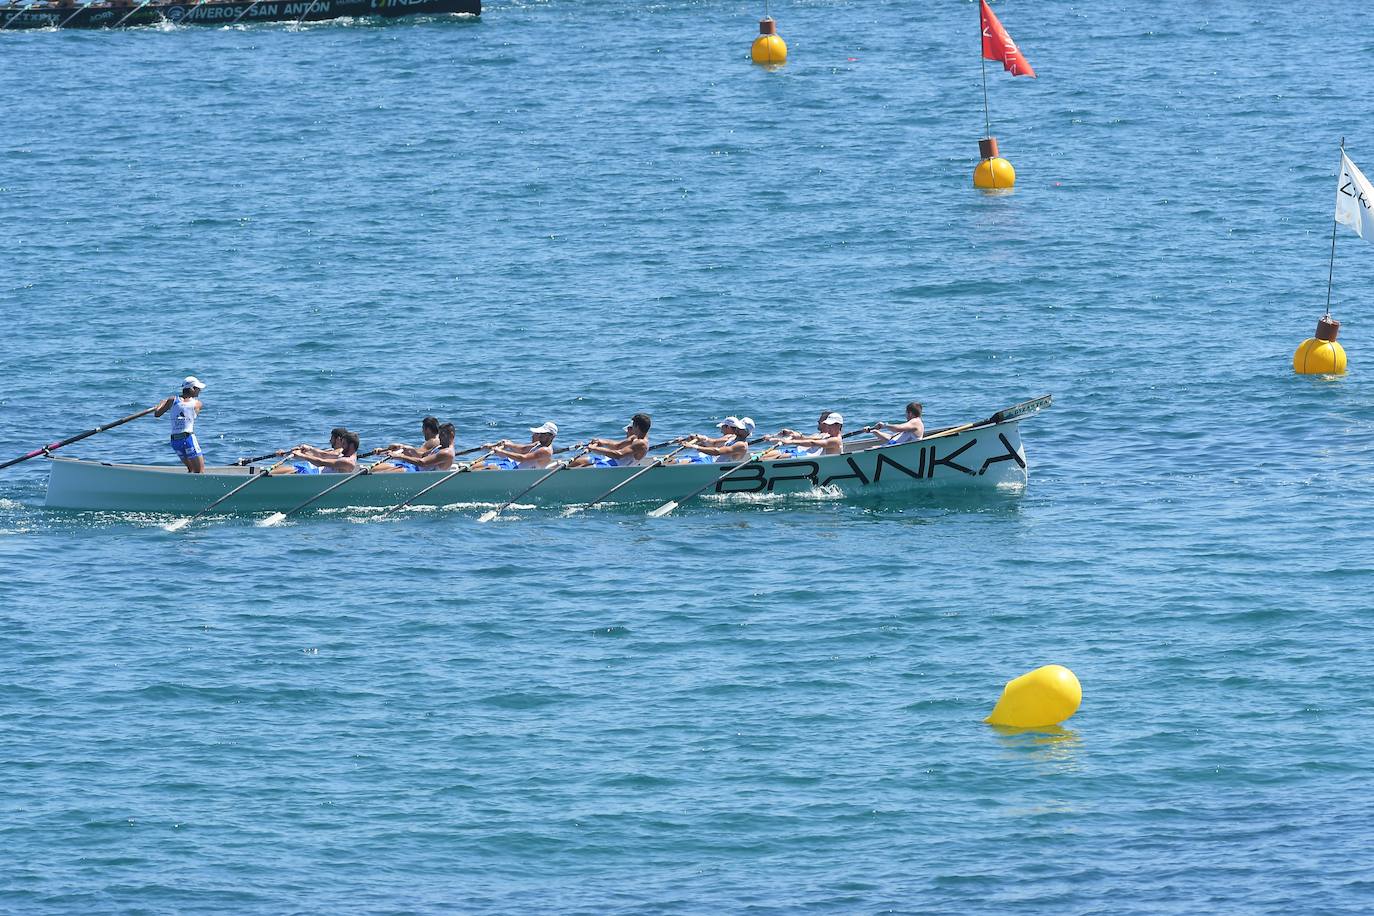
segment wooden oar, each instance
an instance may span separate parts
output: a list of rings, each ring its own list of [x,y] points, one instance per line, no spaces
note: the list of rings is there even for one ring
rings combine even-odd
[[[259,527],[268,527],[277,525],[287,517],[307,507],[337,489],[357,478],[367,474],[375,467],[391,459],[389,456],[372,464],[360,468],[319,493],[285,512],[278,512],[274,513],[258,523]]]
[[[686,445],[679,445],[679,447],[652,462],[588,503],[584,508],[589,509],[594,507],[617,491],[630,483],[640,476],[657,467],[664,465],[672,458],[690,447]]]
[[[0,463],[0,469],[19,463],[44,454],[102,432],[132,421],[154,412],[158,405],[151,407],[113,422],[92,429],[71,437],[39,448],[15,459]]]
[[[467,472],[490,456],[493,452],[489,451],[474,460],[453,469],[439,480],[427,486],[399,504],[387,509],[377,516],[378,519],[384,518],[408,506],[424,495],[444,484],[457,475]],[[475,450],[466,450],[462,455]]]
[[[162,527],[169,532],[175,532],[181,530],[226,501],[250,485],[261,479],[270,476],[273,470],[290,460],[289,454],[266,469],[255,475],[250,468],[249,479],[202,509],[192,516],[185,519],[180,519]]]
[[[485,523],[491,521],[521,498],[553,476],[568,467],[569,461],[555,462],[552,469],[514,497],[493,510],[490,510],[477,518],[478,523]],[[584,452],[586,448],[573,447]]]

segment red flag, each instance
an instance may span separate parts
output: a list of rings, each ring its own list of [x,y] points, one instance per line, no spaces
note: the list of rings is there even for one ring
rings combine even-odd
[[[1024,75],[1035,78],[1036,74],[1019,50],[1015,43],[990,8],[986,0],[980,0],[982,36],[982,56],[987,59],[999,61],[1003,64],[1005,70],[1016,76]]]

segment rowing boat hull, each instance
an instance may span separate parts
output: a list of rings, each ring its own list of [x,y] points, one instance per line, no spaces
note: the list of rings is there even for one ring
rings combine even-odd
[[[225,25],[237,22],[318,21],[348,17],[352,18],[452,14],[481,15],[480,0],[313,0],[267,0],[254,4],[249,0],[210,1],[202,3],[157,2],[139,8],[137,2],[127,7],[101,5],[67,9],[57,8],[31,9],[0,8],[0,31],[62,27],[91,29],[144,26],[167,22],[176,24]]]
[[[1017,417],[898,446],[882,446],[871,440],[853,443],[843,455],[752,463],[713,487],[720,497],[810,493],[842,498],[941,491],[989,490],[1026,484],[1027,470]],[[45,505],[58,509],[177,513],[197,512],[248,479],[246,468],[216,467],[196,476],[179,467],[117,464],[53,457]],[[457,475],[415,502],[414,506],[495,505],[513,498],[547,472],[538,470],[472,472]],[[323,497],[310,508],[383,507],[399,504],[438,479],[444,472],[365,474]],[[255,481],[221,507],[225,513],[283,512],[341,481],[340,475],[273,476]],[[616,492],[609,500],[616,503],[661,502],[680,498],[716,480],[729,465],[687,464],[654,468]],[[519,500],[523,505],[583,505],[638,472],[639,468],[588,468],[563,470]]]

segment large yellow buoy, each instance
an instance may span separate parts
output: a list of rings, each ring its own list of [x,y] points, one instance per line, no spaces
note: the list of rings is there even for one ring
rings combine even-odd
[[[1057,725],[1072,716],[1079,707],[1082,697],[1081,685],[1073,672],[1063,666],[1055,664],[1041,667],[1009,681],[991,714],[985,719],[985,723],[1021,728],[1036,728]]]
[[[1013,188],[1015,181],[1015,171],[1010,162],[1000,156],[996,139],[990,136],[979,139],[981,160],[974,169],[974,187],[984,190],[1003,190]]]
[[[777,23],[770,16],[760,20],[760,33],[753,42],[751,49],[751,58],[754,63],[765,65],[781,65],[786,62],[787,54],[787,47],[781,36],[777,34]]]
[[[1347,360],[1343,347],[1336,341],[1340,323],[1327,315],[1319,320],[1315,337],[1303,341],[1297,349],[1293,358],[1294,371],[1301,374],[1336,375],[1346,372]]]

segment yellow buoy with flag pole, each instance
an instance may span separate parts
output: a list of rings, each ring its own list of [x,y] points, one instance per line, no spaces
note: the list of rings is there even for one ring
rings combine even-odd
[[[1328,274],[1328,286],[1325,314],[1319,319],[1315,336],[1302,342],[1294,353],[1293,368],[1298,374],[1317,375],[1338,375],[1346,372],[1347,360],[1343,347],[1335,341],[1341,324],[1330,316],[1331,296],[1333,282],[1337,227],[1342,224],[1347,225],[1364,239],[1374,242],[1374,188],[1346,154],[1342,137],[1340,173],[1338,177]]]
[[[760,34],[755,38],[751,47],[751,58],[754,63],[767,66],[780,66],[787,61],[787,46],[777,31],[777,23],[769,13],[767,0],[765,0],[764,18],[760,20]]]
[[[979,139],[980,161],[974,169],[974,186],[983,190],[1008,190],[1015,184],[1015,171],[1010,162],[1001,157],[996,138],[991,136],[986,73],[986,60],[1001,61],[1005,70],[1016,76],[1037,77],[1034,69],[1030,66],[1009,34],[992,11],[986,0],[979,0],[981,39],[981,62],[985,113],[985,136]]]

